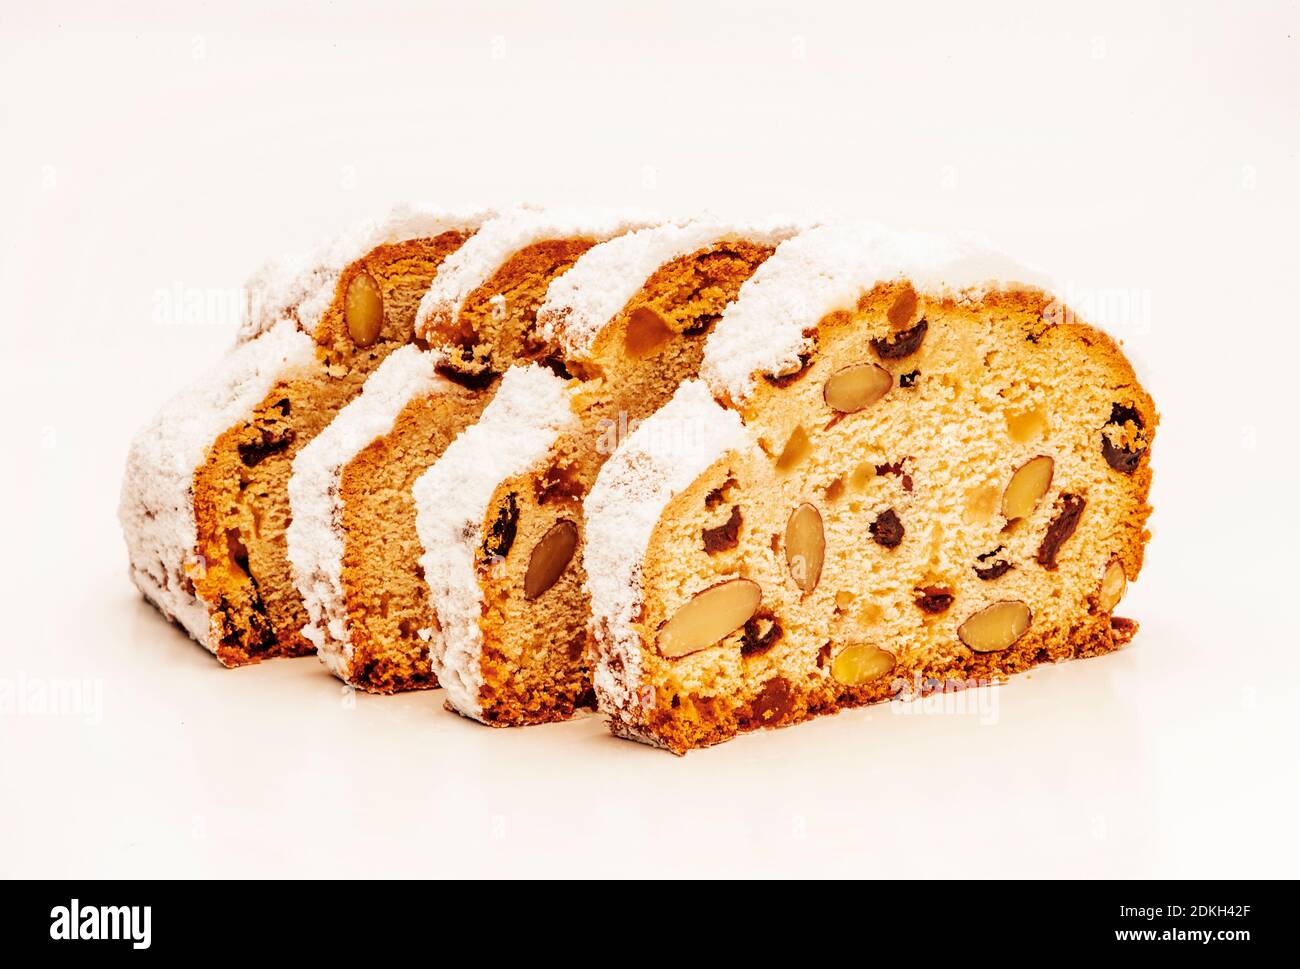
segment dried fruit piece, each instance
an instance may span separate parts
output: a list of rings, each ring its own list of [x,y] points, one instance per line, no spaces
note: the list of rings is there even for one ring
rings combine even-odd
[[[743,521],[739,506],[732,506],[729,517],[726,522],[715,527],[702,529],[702,539],[705,552],[710,555],[728,551],[737,547],[739,538],[739,531]]]
[[[569,520],[559,520],[545,533],[532,552],[524,580],[524,594],[526,599],[534,600],[551,588],[565,571],[578,544],[578,529],[575,523]]]
[[[981,565],[974,566],[975,573],[982,580],[989,581],[997,578],[1004,574],[1012,568],[1011,563],[1004,559],[996,557],[1005,549],[1001,545],[994,549],[977,556],[977,560]]]
[[[918,369],[899,375],[899,387],[905,389],[914,387],[916,381],[920,375],[920,370]]]
[[[1031,514],[1047,491],[1052,481],[1054,462],[1050,456],[1040,455],[1023,464],[1012,476],[1003,494],[1001,507],[1003,515],[1010,521],[1026,517]]]
[[[1138,467],[1145,448],[1145,441],[1142,432],[1144,422],[1139,412],[1134,407],[1113,403],[1110,416],[1102,432],[1102,452],[1104,458],[1112,469],[1124,474],[1132,474]]]
[[[776,375],[770,374],[764,374],[764,379],[774,386],[781,388],[789,386],[804,376],[810,369],[812,357],[811,351],[798,354],[799,366],[795,369],[783,374]],[[810,331],[805,331],[806,336]]]
[[[268,457],[286,450],[296,440],[296,433],[291,429],[280,427],[260,427],[258,431],[258,438],[252,441],[239,443],[236,447],[242,462],[246,467],[255,467]]]
[[[368,347],[377,339],[383,324],[383,299],[379,286],[369,273],[363,271],[356,274],[349,283],[345,296],[344,315],[347,330],[354,344],[359,347]]]
[[[539,505],[544,505],[552,501],[575,500],[581,499],[585,492],[585,487],[574,465],[551,465],[535,483],[534,488],[536,500]]]
[[[893,379],[890,373],[877,365],[869,363],[862,363],[843,368],[830,376],[825,383],[823,394],[826,404],[833,409],[845,413],[851,413],[859,411],[881,399],[892,389]]]
[[[879,514],[869,526],[869,531],[874,541],[878,544],[891,549],[897,547],[902,541],[904,534],[904,529],[900,519],[892,508]]]
[[[911,492],[913,488],[913,481],[910,475],[904,470],[904,465],[909,457],[905,457],[896,461],[877,465],[874,470],[877,476],[893,475],[899,478],[904,491]]]
[[[873,349],[882,360],[900,360],[912,355],[920,348],[928,329],[928,322],[923,319],[912,327],[889,338],[873,338],[870,342]]]
[[[741,643],[741,656],[751,656],[760,655],[770,650],[783,634],[783,629],[775,617],[768,613],[766,614],[757,614],[749,619],[744,625]]]
[[[875,467],[869,463],[862,463],[855,468],[850,477],[850,483],[853,488],[857,490],[863,490],[876,475]]]
[[[885,676],[893,670],[896,664],[896,657],[888,651],[870,644],[860,643],[848,645],[835,656],[831,666],[831,675],[837,681],[848,686],[861,686]]]
[[[918,303],[917,295],[911,284],[907,284],[891,305],[887,315],[890,325],[895,329],[901,329],[911,323],[916,314]]]
[[[761,590],[757,583],[743,578],[734,578],[712,586],[698,593],[680,608],[660,630],[657,641],[659,651],[664,657],[675,658],[698,651],[714,644],[741,628],[755,613],[761,600]]]
[[[1078,495],[1063,493],[1061,497],[1062,508],[1049,525],[1037,553],[1037,562],[1047,570],[1055,570],[1057,566],[1056,559],[1062,544],[1073,535],[1086,504],[1085,499]]]
[[[777,470],[782,472],[789,471],[804,459],[810,451],[810,442],[807,434],[802,426],[797,426],[790,435],[776,463]]]
[[[638,358],[647,356],[659,348],[674,336],[674,331],[667,324],[659,313],[647,306],[641,306],[632,312],[627,322],[624,333],[624,349],[629,357]]]
[[[789,516],[785,532],[785,553],[787,566],[796,584],[805,594],[814,591],[820,578],[824,559],[825,544],[822,518],[817,508],[806,502],[799,505]]]
[[[1009,436],[1018,443],[1026,444],[1035,442],[1046,435],[1048,428],[1046,413],[1038,409],[1031,410],[1019,413],[1006,411],[1005,418]]]
[[[965,495],[965,506],[963,510],[963,520],[968,524],[982,523],[990,521],[999,506],[999,494],[995,485],[985,485],[970,489]]]
[[[717,507],[727,500],[728,491],[735,486],[737,482],[734,478],[728,477],[722,484],[707,493],[705,499],[705,507],[710,510]]]
[[[954,595],[951,589],[938,586],[929,586],[916,590],[920,593],[914,601],[917,607],[926,613],[931,615],[940,614],[947,611],[954,601]]]
[[[1097,596],[1097,606],[1100,611],[1110,613],[1116,606],[1126,591],[1127,578],[1124,568],[1118,559],[1112,559],[1104,570]]]
[[[993,604],[972,615],[957,628],[960,640],[976,652],[994,652],[1008,648],[1023,636],[1031,624],[1032,615],[1027,605],[1019,600],[1005,600]]]
[[[515,493],[509,493],[500,507],[483,543],[482,550],[484,558],[488,563],[505,557],[509,553],[516,536],[519,511]]]

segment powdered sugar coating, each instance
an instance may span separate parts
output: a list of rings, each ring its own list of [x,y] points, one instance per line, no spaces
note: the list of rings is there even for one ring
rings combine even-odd
[[[416,525],[424,550],[421,562],[440,629],[429,638],[432,667],[453,706],[468,717],[480,718],[482,632],[479,624],[483,602],[475,565],[482,523],[494,490],[505,478],[525,472],[542,461],[561,432],[576,425],[566,381],[539,365],[515,366],[506,372],[494,397],[477,422],[455,439],[436,463],[417,480],[412,490],[417,512]]]
[[[422,300],[416,315],[415,333],[428,340],[434,327],[455,325],[464,300],[485,283],[511,256],[530,245],[550,239],[589,238],[602,242],[626,232],[653,224],[659,220],[643,214],[604,210],[584,211],[520,209],[504,213],[484,223],[475,235],[444,261],[429,290]]]
[[[813,228],[781,244],[773,255],[746,281],[707,339],[700,375],[718,397],[740,405],[752,392],[757,374],[781,375],[797,371],[801,365],[800,355],[811,347],[806,332],[832,311],[853,307],[859,295],[881,282],[908,279],[919,292],[973,300],[990,289],[1015,283],[1046,289],[1042,274],[1014,261],[981,238],[970,234],[944,236],[913,231],[895,232],[874,224],[839,224]]]
[[[621,311],[652,274],[668,262],[729,239],[746,240],[759,245],[775,245],[797,233],[798,226],[778,221],[750,224],[726,223],[715,220],[696,220],[685,222],[672,222],[628,232],[590,249],[565,273],[553,280],[537,316],[539,332],[544,338],[558,342],[570,360],[586,359],[598,334]]]
[[[172,398],[135,438],[129,451],[118,513],[128,548],[131,578],[140,590],[169,618],[180,623],[192,637],[215,653],[216,642],[210,631],[209,608],[195,593],[191,578],[200,568],[192,487],[194,471],[205,461],[208,450],[219,435],[246,417],[292,367],[308,367],[315,362],[315,344],[288,319],[230,352],[210,373]]]
[[[318,654],[331,672],[347,680],[353,651],[342,586],[344,539],[342,528],[343,501],[340,492],[341,475],[348,464],[375,439],[390,432],[403,407],[416,397],[439,392],[455,392],[456,386],[434,372],[438,356],[410,344],[391,353],[367,380],[360,395],[340,410],[327,427],[296,455],[288,487],[292,516],[287,532],[288,558],[310,619],[302,634],[317,647]]]
[[[470,208],[454,211],[422,204],[403,204],[395,207],[386,217],[356,225],[311,252],[270,261],[254,274],[246,285],[246,314],[237,336],[237,344],[251,339],[287,317],[295,319],[304,333],[314,333],[334,295],[340,273],[347,265],[381,245],[421,238],[431,238],[451,230],[473,230],[493,214],[488,210]]]
[[[755,447],[736,412],[718,405],[703,382],[693,379],[683,383],[669,402],[640,424],[605,463],[584,503],[586,537],[583,550],[587,592],[591,599],[592,627],[598,650],[593,680],[602,711],[613,718],[615,727],[624,731],[638,718],[619,716],[640,706],[641,640],[633,625],[642,603],[642,564],[653,529],[668,502],[687,487],[714,462],[729,452]]]

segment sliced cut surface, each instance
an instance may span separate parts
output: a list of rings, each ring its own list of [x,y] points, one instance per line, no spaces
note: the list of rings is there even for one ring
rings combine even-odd
[[[171,541],[183,539],[185,548],[166,550],[165,556],[186,561],[187,630],[228,666],[312,652],[312,644],[300,633],[309,618],[294,584],[285,541],[290,509],[287,486],[294,457],[353,395],[388,354],[412,339],[415,310],[442,260],[474,233],[482,216],[405,210],[397,217],[341,238],[313,263],[264,278],[254,290],[249,323],[233,356],[237,372],[226,373],[229,394],[240,406],[220,409],[220,423],[190,415],[192,393],[188,390],[173,401],[141,436],[179,444],[153,456],[172,465],[163,480],[155,467],[130,463],[124,493],[143,515],[173,516],[185,522],[184,532],[173,530]],[[135,541],[146,536],[127,528],[132,562],[164,557],[162,550]],[[272,332],[298,332],[295,352],[286,358]],[[183,483],[170,473],[177,466],[187,467]],[[160,480],[169,482],[166,494],[159,492]],[[266,328],[277,315],[285,321]],[[201,457],[191,465],[196,447]]]
[[[591,249],[551,285],[536,319],[542,339],[562,350],[564,371],[578,378],[563,406],[574,417],[535,460],[502,466],[500,478],[476,477],[475,486],[490,491],[475,498],[483,513],[470,534],[489,536],[505,519],[511,521],[511,541],[497,543],[475,566],[473,595],[448,584],[430,585],[436,613],[463,617],[465,600],[477,604],[478,621],[443,622],[441,634],[430,641],[432,662],[441,681],[458,683],[448,700],[464,714],[497,725],[522,725],[562,719],[593,703],[587,635],[590,612],[579,553],[583,538],[582,500],[604,461],[637,422],[669,398],[679,382],[697,371],[707,333],[745,281],[795,229],[787,225],[737,226],[709,221],[651,227],[624,235]],[[718,507],[720,542],[725,543],[727,508]],[[426,556],[445,554],[426,543]],[[539,404],[533,420],[546,418]]]
[[[1019,671],[1041,662],[1096,655],[1124,645],[1136,627],[1110,616],[1127,581],[1136,577],[1142,563],[1155,409],[1114,341],[1080,323],[1052,324],[1055,303],[1007,265],[985,278],[992,255],[979,259],[963,244],[865,229],[815,229],[787,244],[751,279],[711,336],[702,369],[711,384],[685,384],[670,405],[643,423],[603,469],[585,505],[588,534],[584,563],[592,600],[598,698],[616,733],[681,752],[760,727],[780,725],[886,698],[931,680],[981,681]],[[762,598],[750,621],[706,646],[673,656],[660,638],[683,608],[722,583],[754,582]],[[894,378],[888,390],[860,408],[844,409],[827,386],[853,367],[881,367]],[[733,546],[719,553],[702,540],[719,493],[741,518]],[[1105,456],[1117,406],[1138,461],[1125,470]],[[734,420],[734,430],[684,454],[676,440]]]
[[[638,222],[635,217],[606,212],[542,213],[521,209],[484,223],[474,237],[445,261],[422,300],[416,324],[429,351],[402,350],[403,359],[371,376],[361,397],[311,444],[295,467],[294,527],[289,531],[290,553],[302,560],[297,584],[311,611],[305,634],[315,642],[326,665],[343,680],[368,691],[386,693],[437,686],[428,649],[439,628],[423,574],[412,486],[441,456],[455,436],[478,419],[498,390],[501,369],[513,361],[537,361],[562,372],[558,348],[537,330],[537,311],[549,284],[590,247]],[[469,343],[455,336],[464,328],[475,335]]]

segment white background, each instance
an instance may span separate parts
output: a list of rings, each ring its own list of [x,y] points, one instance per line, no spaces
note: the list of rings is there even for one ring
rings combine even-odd
[[[0,875],[542,875],[1295,876],[1300,646],[1297,630],[1297,274],[1300,269],[1300,14],[1295,3],[914,4],[706,3],[213,5],[188,13],[171,4],[4,3],[0,24],[0,311],[3,547],[0,570]],[[887,706],[744,739],[681,759],[608,737],[597,719],[520,731],[491,731],[443,711],[438,694],[350,698],[313,658],[227,672],[146,606],[128,582],[115,508],[127,441],[165,399],[230,343],[233,295],[263,258],[305,246],[400,199],[502,202],[517,198],[566,203],[829,211],[925,228],[974,228],[1047,270],[1071,305],[1123,338],[1161,408],[1148,565],[1119,612],[1143,623],[1133,647],[1110,657],[1036,671],[983,696],[985,711],[904,715]],[[81,710],[42,714],[33,701],[41,689],[87,683]]]

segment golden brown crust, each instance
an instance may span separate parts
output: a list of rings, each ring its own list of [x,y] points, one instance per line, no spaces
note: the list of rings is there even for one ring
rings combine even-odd
[[[632,725],[611,720],[612,732],[635,739],[646,740],[678,754],[728,740],[738,734],[767,727],[787,726],[844,709],[891,701],[907,690],[912,696],[943,689],[962,689],[988,685],[1041,664],[1100,656],[1128,645],[1137,629],[1136,622],[1100,615],[1086,617],[1077,627],[1064,631],[1030,635],[1002,653],[970,654],[939,665],[908,670],[904,675],[888,677],[864,687],[843,687],[829,680],[812,689],[799,690],[777,676],[765,682],[759,689],[739,703],[729,707],[710,697],[670,695],[656,698],[656,706],[642,723]]]

